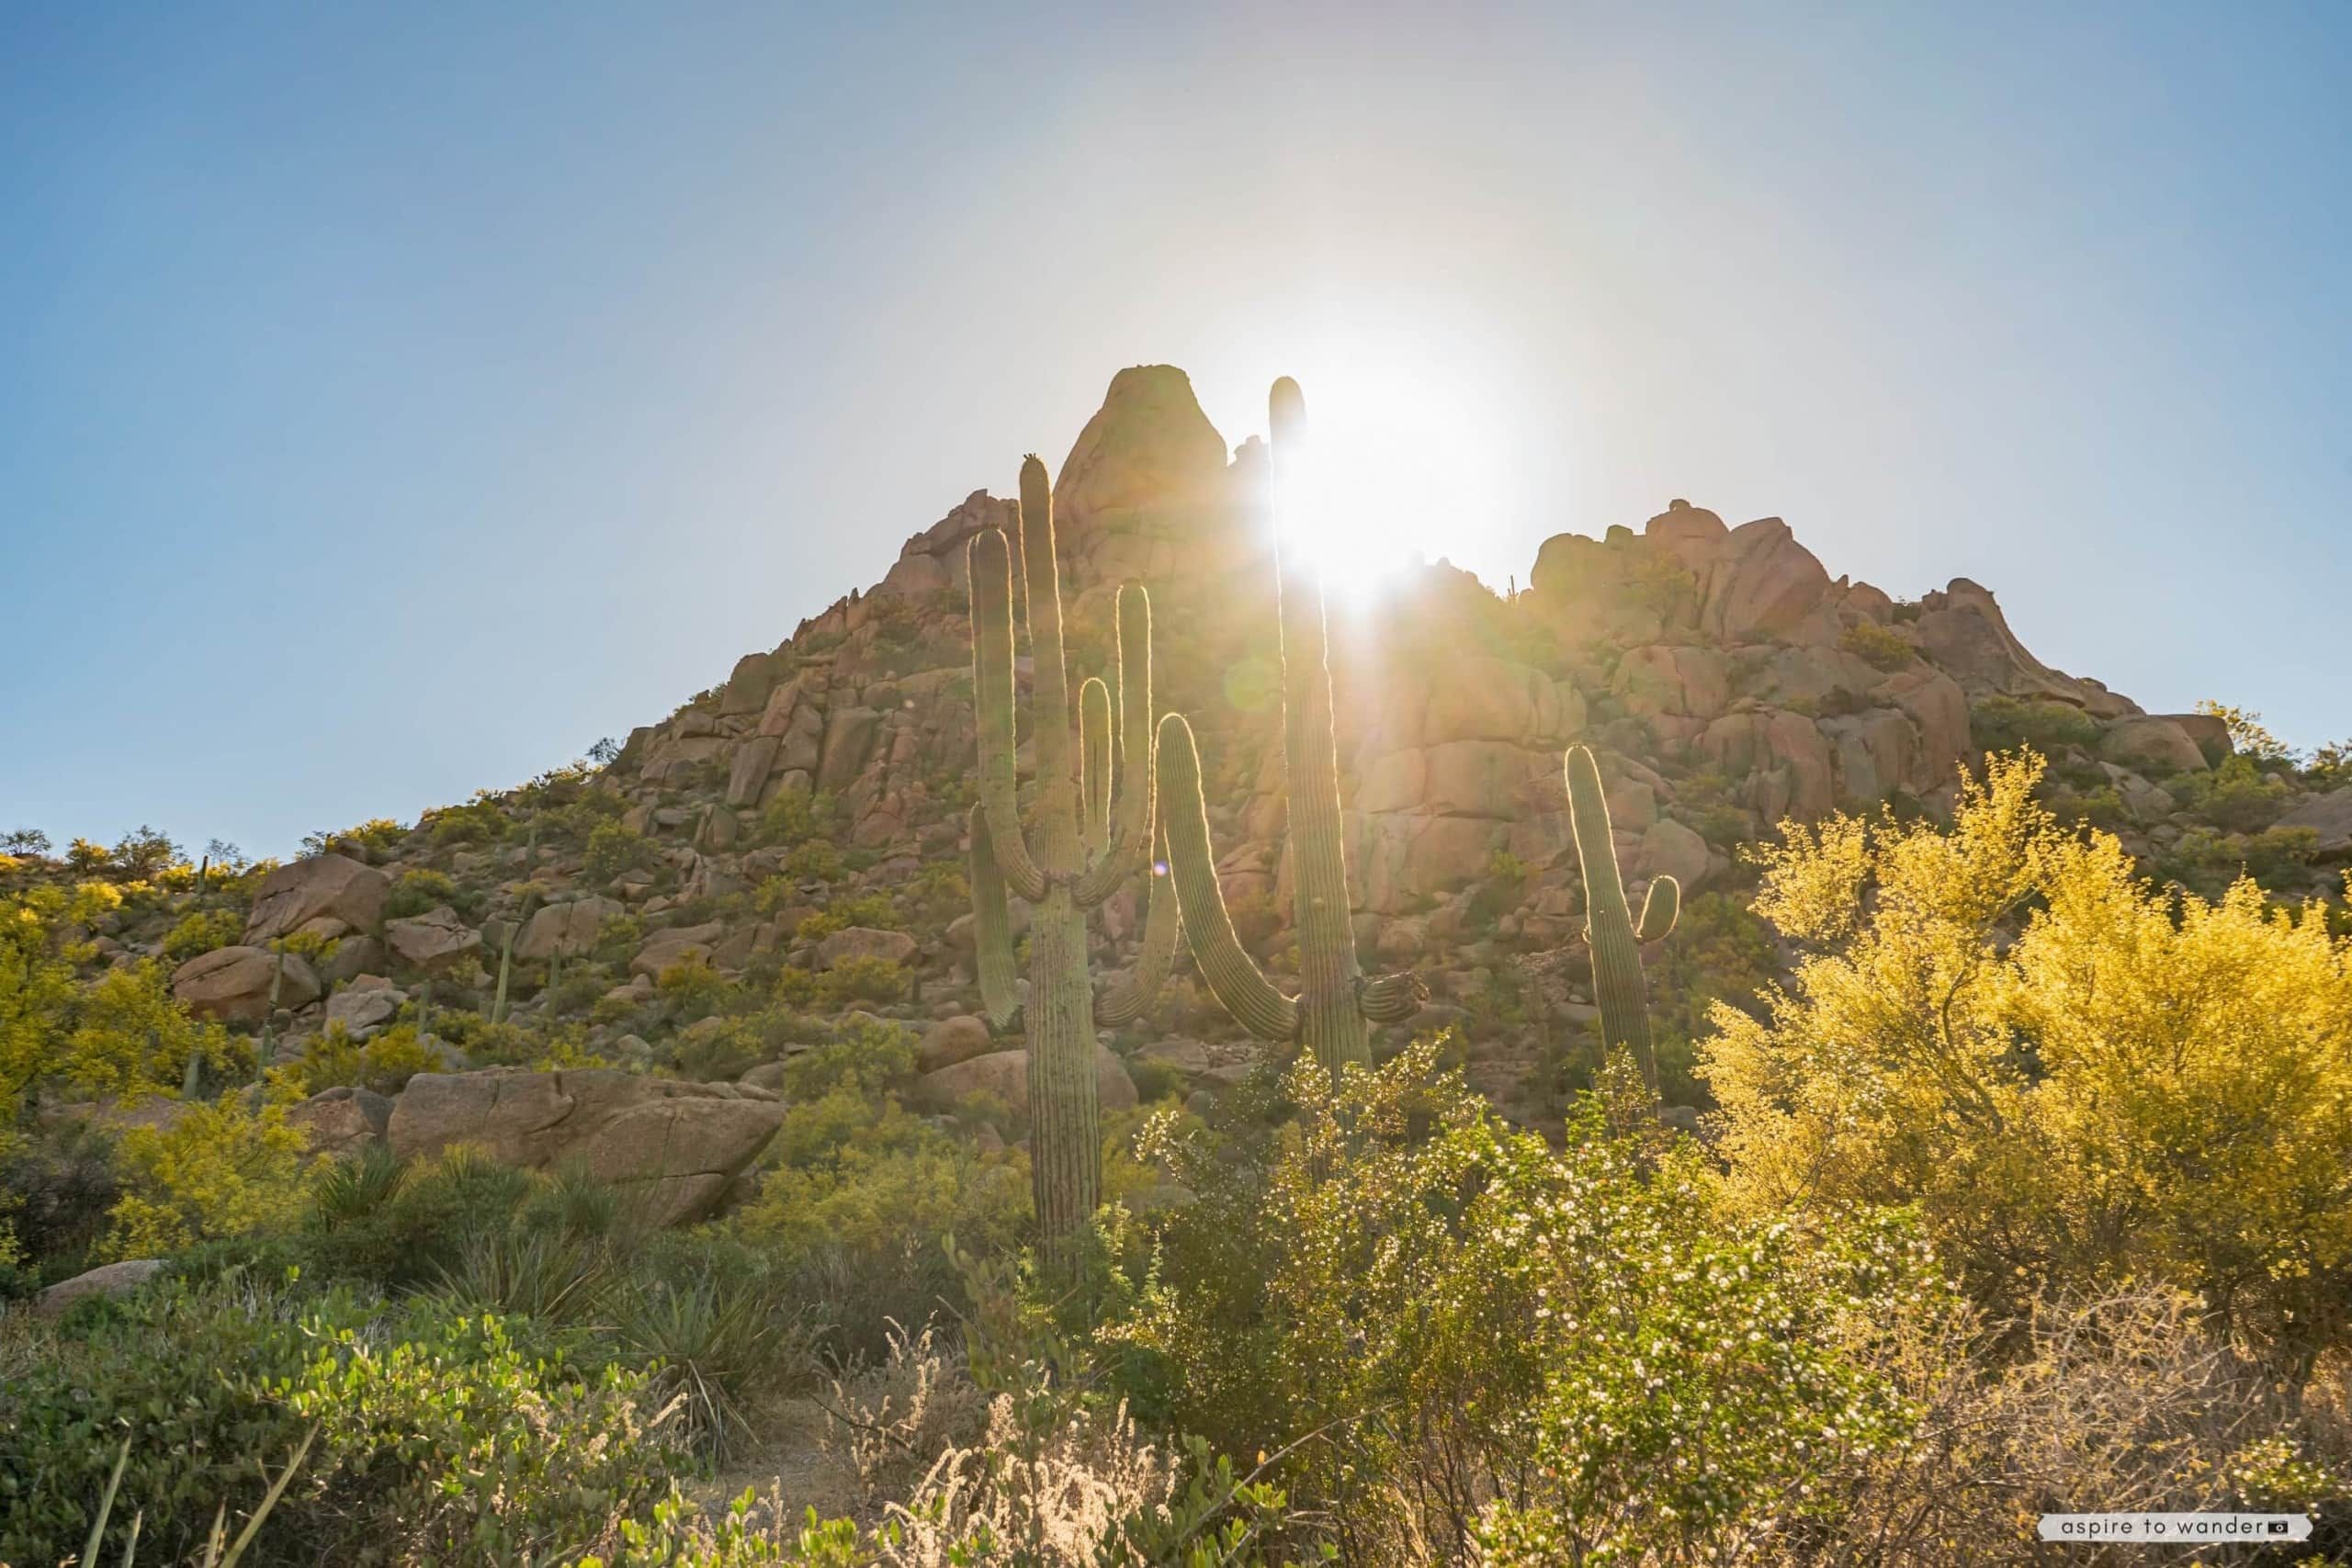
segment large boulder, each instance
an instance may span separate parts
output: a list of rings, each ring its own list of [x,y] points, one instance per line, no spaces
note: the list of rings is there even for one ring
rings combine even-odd
[[[730,765],[724,803],[731,808],[755,805],[760,801],[781,745],[780,738],[773,735],[756,735],[742,742],[735,750]]]
[[[338,1085],[311,1097],[287,1111],[287,1123],[304,1132],[311,1154],[337,1157],[351,1156],[385,1140],[394,1102],[390,1098],[361,1087]]]
[[[278,1007],[298,1010],[317,999],[322,988],[314,971],[299,953],[276,954],[254,946],[232,945],[203,953],[180,965],[172,975],[173,996],[196,1016],[226,1023],[256,1025],[266,1021],[271,1010],[273,984],[277,984]],[[277,981],[281,956],[283,964],[282,984]]]
[[[1947,673],[1917,665],[1895,672],[1871,690],[1871,701],[1899,709],[1914,725],[1918,736],[1918,773],[1913,785],[1924,792],[1951,782],[1959,766],[1971,756],[1973,746],[1967,694]]]
[[[2186,729],[2173,718],[2153,716],[2133,716],[2116,720],[2099,742],[2102,758],[2155,777],[2188,771],[2203,771],[2208,765],[2203,752]]]
[[[459,1145],[473,1145],[502,1163],[532,1169],[574,1166],[629,1194],[650,1224],[677,1224],[705,1217],[774,1135],[783,1118],[783,1103],[764,1091],[726,1084],[695,1084],[602,1069],[540,1073],[501,1069],[457,1075],[419,1074],[394,1101],[387,1133],[391,1150],[402,1159],[429,1156]]]
[[[325,1010],[325,1023],[330,1027],[340,1026],[350,1037],[364,1040],[390,1022],[407,999],[407,994],[379,976],[362,976],[328,998]]]
[[[725,934],[724,923],[714,921],[693,926],[670,928],[654,933],[644,942],[630,963],[630,972],[657,981],[663,971],[682,962],[710,961],[714,947]]]
[[[535,962],[584,954],[593,951],[605,920],[625,914],[625,907],[616,900],[601,897],[592,897],[543,907],[531,916],[516,942],[514,952],[516,958]]]
[[[1703,628],[1724,642],[1736,644],[1768,640],[1787,636],[1831,593],[1832,582],[1819,560],[1798,543],[1783,520],[1770,516],[1733,528],[1713,553],[1703,581],[1701,617]]]
[[[1686,893],[1697,890],[1710,871],[1710,853],[1704,840],[1696,832],[1672,818],[1661,818],[1651,824],[1645,832],[1634,859],[1643,874],[1653,879],[1660,875],[1673,875]]]
[[[390,884],[383,873],[340,853],[326,853],[281,866],[268,874],[258,887],[246,926],[245,942],[254,945],[291,932],[322,916],[341,921],[349,930],[365,932],[376,926]]]
[[[1146,511],[1179,515],[1218,502],[1226,493],[1227,444],[1201,410],[1187,374],[1174,366],[1129,367],[1114,376],[1102,406],[1082,429],[1060,466],[1053,491],[1057,523],[1077,536],[1116,517]]]
[[[1643,531],[1647,538],[1672,554],[1687,570],[1702,580],[1731,532],[1719,514],[1708,509],[1692,507],[1686,500],[1671,501],[1667,511],[1649,519]]]
[[[933,1023],[922,1035],[917,1047],[917,1064],[921,1071],[931,1072],[989,1053],[995,1043],[986,1022],[974,1015],[958,1015]]]
[[[442,906],[417,917],[390,920],[385,924],[385,941],[394,955],[411,967],[427,974],[436,974],[451,969],[483,948],[480,932],[467,926],[452,908]]]
[[[2316,852],[2333,858],[2352,852],[2352,787],[2346,787],[2305,801],[2280,818],[2276,825],[2280,828],[2311,829],[2317,834]]]
[[[164,1267],[164,1259],[129,1259],[105,1265],[48,1287],[34,1298],[31,1310],[42,1316],[56,1316],[79,1301],[96,1296],[117,1297],[127,1295],[152,1280]]]
[[[1028,1113],[1028,1050],[1017,1048],[976,1056],[924,1074],[914,1086],[918,1102],[937,1111],[949,1111],[971,1095],[984,1095],[1007,1104],[1016,1115],[1025,1119]],[[1139,1098],[1121,1059],[1098,1043],[1094,1051],[1099,1104],[1107,1111],[1134,1108]]]

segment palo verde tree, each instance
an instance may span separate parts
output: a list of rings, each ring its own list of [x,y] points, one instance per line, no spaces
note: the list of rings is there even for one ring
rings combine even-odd
[[[1346,1063],[1369,1064],[1369,1023],[1400,1021],[1419,1010],[1427,990],[1408,973],[1368,980],[1360,966],[1353,936],[1341,835],[1339,777],[1320,575],[1305,551],[1277,537],[1278,613],[1284,708],[1283,746],[1302,994],[1292,998],[1269,981],[1238,941],[1222,895],[1206,819],[1197,748],[1188,721],[1171,713],[1161,721],[1158,761],[1171,872],[1183,927],[1204,979],[1222,1006],[1250,1032],[1268,1042],[1299,1041],[1331,1075]],[[1286,462],[1296,461],[1305,437],[1305,400],[1295,380],[1283,377],[1270,392],[1271,453],[1254,491],[1258,505],[1271,505]]]
[[[1116,596],[1117,646],[1111,682],[1090,677],[1080,691],[1075,737],[1066,666],[1050,488],[1043,463],[1032,454],[1021,472],[1021,553],[1033,665],[1031,726],[1037,784],[1024,825],[1016,791],[1012,608],[1010,547],[1001,529],[985,528],[968,545],[981,800],[971,815],[971,874],[983,1004],[1000,1027],[1016,1012],[1007,891],[1031,904],[1029,996],[1025,1007],[1034,1197],[1042,1241],[1048,1255],[1091,1220],[1100,1188],[1099,1100],[1094,1062],[1097,1023],[1124,1023],[1141,1012],[1162,977],[1176,938],[1174,910],[1155,889],[1142,955],[1127,983],[1099,1001],[1092,991],[1085,918],[1146,865],[1154,840],[1149,604],[1141,584],[1125,583]]]

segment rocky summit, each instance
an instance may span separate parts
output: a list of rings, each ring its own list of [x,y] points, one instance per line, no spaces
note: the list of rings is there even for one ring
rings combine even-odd
[[[1434,1025],[1454,1025],[1470,1078],[1513,1115],[1541,1123],[1589,1061],[1594,1005],[1560,758],[1571,741],[1595,748],[1628,890],[1670,873],[1690,898],[1742,882],[1741,846],[1837,811],[1949,815],[1967,767],[1988,747],[2030,741],[2053,758],[2052,803],[2119,833],[2152,868],[2275,849],[2282,880],[2316,879],[2352,843],[2346,798],[2263,781],[2249,817],[2211,821],[2230,727],[2211,714],[2153,714],[2094,679],[2055,671],[2030,652],[1988,590],[1964,578],[1910,600],[1831,572],[1777,516],[1740,523],[1679,498],[1643,523],[1545,539],[1521,588],[1504,594],[1442,561],[1405,577],[1370,614],[1329,618],[1346,855],[1358,946],[1383,967],[1413,969],[1433,992],[1420,1017],[1384,1030],[1391,1046]],[[802,976],[816,1011],[897,1020],[956,1041],[923,1052],[942,1100],[965,1084],[1019,1099],[1018,1036],[992,1037],[980,1023],[972,923],[961,893],[977,756],[964,547],[980,528],[1018,528],[1017,505],[978,490],[910,536],[881,582],[850,593],[628,740],[596,772],[430,815],[413,830],[334,836],[331,851],[277,870],[256,890],[242,941],[191,958],[173,977],[178,997],[201,1015],[248,1025],[282,1016],[286,1050],[333,1024],[361,1039],[438,980],[458,1006],[484,999],[500,971],[514,1019],[579,1017],[594,1059],[736,1076],[763,1070],[743,1050],[696,1052],[716,1032],[664,1004],[664,976]],[[1240,501],[1256,439],[1230,453],[1175,367],[1121,370],[1053,481],[1073,681],[1107,666],[1119,585],[1148,586],[1159,706],[1188,715],[1203,746],[1213,842],[1237,927],[1272,975],[1293,968],[1272,555]],[[1180,959],[1177,982],[1147,1019],[1106,1036],[1105,1079],[1130,1066],[1218,1093],[1254,1056]],[[1142,919],[1134,888],[1093,925],[1099,974],[1132,964]],[[687,1210],[715,1201],[724,1171],[673,1170],[654,1153],[616,1174],[674,1186]],[[271,941],[306,934],[332,957],[272,956]]]

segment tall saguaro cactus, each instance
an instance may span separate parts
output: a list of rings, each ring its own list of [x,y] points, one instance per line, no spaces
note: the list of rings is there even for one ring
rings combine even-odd
[[[1334,1074],[1344,1063],[1369,1063],[1369,1023],[1398,1021],[1417,1011],[1427,992],[1409,973],[1366,981],[1355,952],[1341,836],[1339,778],[1320,575],[1296,541],[1277,539],[1278,612],[1284,711],[1283,740],[1301,994],[1294,999],[1270,982],[1236,939],[1222,895],[1205,817],[1197,750],[1188,721],[1172,713],[1161,720],[1158,761],[1171,867],[1182,923],[1204,978],[1227,1012],[1255,1035],[1270,1042],[1297,1040]],[[1305,403],[1295,380],[1277,379],[1270,395],[1272,469],[1260,493],[1268,502],[1299,457],[1305,435]]]
[[[1669,934],[1679,915],[1679,886],[1674,876],[1662,874],[1651,882],[1638,923],[1634,919],[1620,875],[1607,805],[1596,761],[1589,749],[1580,745],[1566,750],[1565,770],[1573,833],[1586,887],[1589,945],[1606,1052],[1623,1046],[1632,1052],[1653,1099],[1658,1094],[1659,1081],[1649,1022],[1640,945]]]
[[[1002,530],[985,528],[967,546],[980,772],[978,806],[972,814],[972,883],[983,1003],[997,1024],[1015,1010],[1007,891],[1033,905],[1026,1024],[1034,1197],[1043,1244],[1050,1256],[1091,1218],[1100,1188],[1099,1100],[1094,1060],[1097,1018],[1115,1023],[1148,1001],[1173,933],[1148,931],[1144,955],[1125,989],[1099,1004],[1092,991],[1085,918],[1145,865],[1154,837],[1149,604],[1142,586],[1130,582],[1118,591],[1115,685],[1091,677],[1079,694],[1076,731],[1065,659],[1050,488],[1043,463],[1032,454],[1021,470],[1020,544],[1033,666],[1031,722],[1036,787],[1029,822],[1023,823],[1016,793],[1012,609],[1010,549]],[[1155,934],[1162,959],[1154,971]]]

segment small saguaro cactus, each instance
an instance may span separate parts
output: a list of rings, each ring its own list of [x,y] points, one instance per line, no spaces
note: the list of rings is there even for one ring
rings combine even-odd
[[[1427,991],[1410,973],[1366,980],[1355,949],[1341,837],[1339,776],[1320,576],[1306,551],[1277,538],[1278,613],[1284,713],[1283,739],[1301,995],[1294,999],[1274,987],[1238,943],[1226,908],[1207,827],[1197,749],[1189,723],[1179,714],[1162,718],[1158,750],[1161,807],[1183,927],[1205,981],[1223,1007],[1251,1033],[1270,1042],[1300,1040],[1328,1071],[1370,1061],[1369,1023],[1400,1021],[1418,1011]],[[1277,379],[1270,395],[1272,472],[1261,476],[1258,493],[1265,503],[1305,438],[1305,404],[1295,380]]]
[[[1041,1238],[1049,1257],[1092,1217],[1100,1190],[1099,1100],[1094,1061],[1097,1021],[1117,1021],[1149,1000],[1136,987],[1153,977],[1150,941],[1125,988],[1098,1003],[1091,988],[1085,917],[1146,865],[1154,836],[1149,604],[1140,584],[1125,584],[1117,595],[1118,640],[1112,682],[1090,677],[1078,695],[1076,735],[1064,651],[1050,487],[1043,463],[1032,455],[1021,469],[1020,545],[1033,663],[1031,724],[1037,784],[1029,823],[1023,827],[1016,793],[1012,558],[1003,530],[985,528],[967,546],[979,759],[979,804],[971,816],[971,876],[982,1003],[998,1026],[1009,1021],[1015,1008],[1007,892],[1031,904],[1030,991],[1025,1007],[1034,1195]]]
[[[1649,1023],[1640,946],[1668,935],[1679,915],[1679,886],[1674,877],[1663,874],[1651,881],[1638,923],[1634,919],[1620,874],[1607,805],[1596,761],[1589,747],[1569,747],[1564,761],[1572,830],[1586,888],[1589,946],[1606,1053],[1623,1047],[1632,1053],[1653,1099],[1658,1094],[1659,1081]]]
[[[503,941],[491,1019],[493,1024],[503,1022],[507,1014],[509,986],[515,943],[522,930],[536,911],[538,899],[534,896],[526,899],[516,918],[507,925]]]

